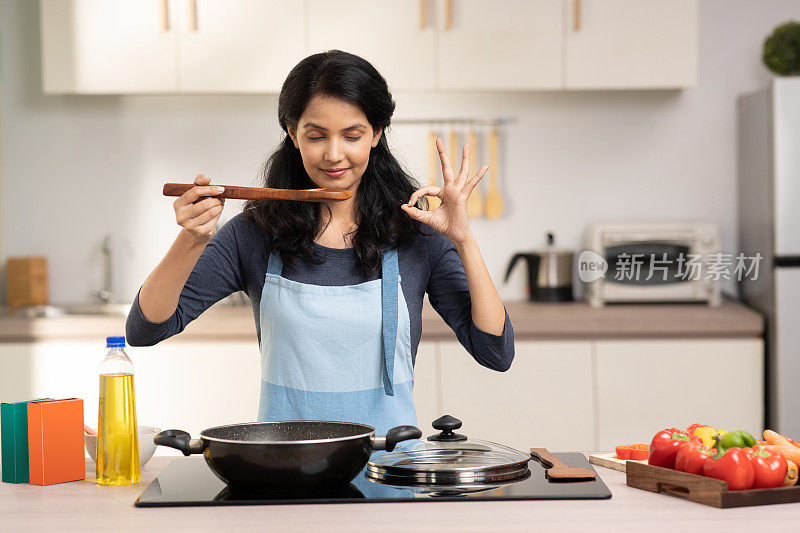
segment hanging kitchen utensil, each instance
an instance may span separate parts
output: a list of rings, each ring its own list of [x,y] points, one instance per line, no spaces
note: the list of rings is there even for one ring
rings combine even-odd
[[[447,414],[433,422],[433,427],[441,432],[426,439],[403,447],[397,451],[380,455],[369,462],[366,471],[367,477],[381,483],[396,485],[457,485],[497,483],[523,479],[531,473],[527,467],[531,455],[500,444],[470,438],[453,432],[461,427],[461,421]]]
[[[438,150],[436,145],[437,137],[436,132],[430,130],[429,134],[428,145],[429,150],[428,179],[428,185],[433,186],[437,186],[436,175],[439,164],[439,159]],[[441,200],[435,196],[426,196],[429,211],[436,209],[441,204]]]
[[[455,176],[459,170],[462,158],[462,155],[458,148],[458,133],[451,127],[448,138],[448,143],[447,150],[449,155],[451,166]]]
[[[480,184],[478,184],[472,191],[467,201],[466,209],[469,218],[477,218],[483,216],[484,204],[480,188]],[[477,160],[478,156],[477,133],[471,128],[468,134],[468,143],[470,151],[471,160]],[[472,177],[471,169],[468,169],[468,179]]]
[[[290,490],[320,489],[346,485],[363,469],[373,450],[393,450],[398,442],[421,437],[421,431],[414,426],[399,426],[388,431],[386,436],[376,436],[374,427],[356,423],[320,421],[287,421],[246,423],[214,427],[201,431],[199,439],[191,439],[189,433],[181,430],[165,430],[154,437],[155,444],[176,448],[185,455],[202,453],[209,468],[226,484],[244,489],[271,490],[275,489]]]
[[[490,182],[489,191],[486,199],[485,210],[487,218],[492,219],[500,218],[503,212],[503,201],[497,184],[498,178],[498,133],[496,128],[492,127],[489,133],[489,162]]]
[[[595,479],[597,475],[592,470],[581,467],[573,467],[567,466],[545,448],[531,448],[531,453],[532,457],[540,461],[541,465],[546,468],[545,475],[548,479],[555,479],[561,481]]]
[[[297,190],[293,189],[260,188],[224,185],[218,185],[225,188],[224,193],[214,196],[221,198],[252,200],[276,199],[315,202],[320,202],[330,200],[344,200],[352,197],[352,191],[342,189],[328,188],[306,189]],[[196,185],[194,184],[166,183],[163,188],[163,196],[180,196]]]

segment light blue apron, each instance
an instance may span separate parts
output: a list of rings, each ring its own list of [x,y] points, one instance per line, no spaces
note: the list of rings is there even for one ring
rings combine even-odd
[[[260,305],[262,381],[258,421],[297,420],[323,420],[357,422],[375,427],[377,434],[382,435],[395,426],[417,424],[413,398],[413,366],[410,341],[410,318],[402,289],[396,250],[387,250],[383,255],[381,279],[345,286],[319,286],[292,281],[281,276],[283,265],[278,253],[270,253]]]

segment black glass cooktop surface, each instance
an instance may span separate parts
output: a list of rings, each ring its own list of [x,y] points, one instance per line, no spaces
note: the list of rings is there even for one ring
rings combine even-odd
[[[180,457],[172,460],[150,484],[134,504],[138,507],[293,504],[447,501],[530,500],[571,499],[611,499],[611,492],[599,477],[592,481],[562,482],[549,481],[545,478],[544,470],[536,460],[530,460],[530,475],[522,480],[505,484],[474,486],[425,486],[405,487],[381,484],[367,479],[362,471],[349,486],[337,490],[314,493],[241,493],[223,483],[210,470],[202,457]],[[568,466],[581,466],[593,469],[584,455],[579,453],[558,453],[558,457]]]

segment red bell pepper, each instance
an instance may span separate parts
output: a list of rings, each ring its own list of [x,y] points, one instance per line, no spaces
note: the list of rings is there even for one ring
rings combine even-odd
[[[698,428],[699,427],[703,427],[708,425],[706,424],[695,423],[689,426],[688,426],[686,430],[685,431],[687,434],[692,435],[694,434],[694,430]]]
[[[703,475],[722,480],[727,482],[730,490],[742,490],[749,489],[753,486],[754,480],[754,468],[748,453],[744,449],[737,447],[732,447],[723,452],[707,459],[703,465]]]
[[[651,443],[650,448],[648,463],[652,465],[673,469],[675,468],[675,459],[680,445],[684,442],[690,441],[698,443],[701,443],[701,439],[677,429],[673,428],[660,431],[654,437]]]
[[[626,460],[647,460],[649,456],[649,445],[643,444],[633,444],[629,445],[621,445],[615,447],[616,455],[617,459]]]
[[[781,453],[772,452],[759,446],[754,448],[750,457],[750,461],[754,469],[754,481],[753,488],[770,488],[782,486],[788,469],[788,464],[785,457]]]
[[[714,452],[706,446],[692,441],[684,441],[679,446],[675,461],[675,469],[681,471],[701,475],[703,474],[703,465],[708,458],[714,455]]]

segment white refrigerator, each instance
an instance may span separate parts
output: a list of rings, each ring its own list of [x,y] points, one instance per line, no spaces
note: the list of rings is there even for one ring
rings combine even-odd
[[[763,257],[757,279],[745,279],[740,286],[744,301],[763,313],[767,322],[765,384],[767,426],[794,439],[800,439],[800,77],[774,79],[769,88],[739,97],[738,106],[739,244],[746,257],[760,253]]]

